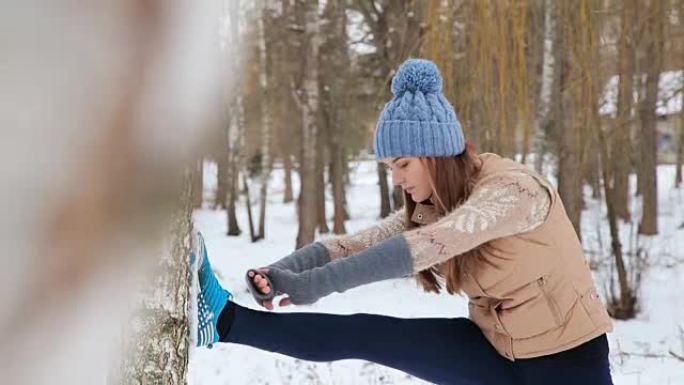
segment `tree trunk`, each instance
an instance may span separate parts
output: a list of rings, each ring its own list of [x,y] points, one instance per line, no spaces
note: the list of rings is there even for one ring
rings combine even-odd
[[[552,88],[554,84],[554,69],[555,65],[554,44],[556,40],[556,26],[557,14],[555,9],[556,5],[554,0],[545,0],[544,7],[544,39],[542,61],[542,68],[540,94],[535,123],[535,131],[534,146],[536,155],[535,158],[535,168],[537,172],[542,173],[543,160],[546,149],[547,133],[550,125]]]
[[[607,145],[601,128],[599,127],[598,132],[601,154],[601,167],[603,178],[603,183],[611,241],[611,247],[614,258],[620,292],[619,297],[612,289],[613,285],[609,285],[610,289],[608,303],[608,308],[612,316],[618,319],[629,319],[634,317],[636,301],[629,284],[627,271],[622,252],[619,234],[619,228],[615,206],[616,198],[615,196],[616,190],[610,187],[612,176],[610,176],[611,165],[614,161],[610,160]]]
[[[640,166],[642,170],[638,178],[643,178],[641,183],[643,199],[642,217],[639,227],[639,234],[654,235],[658,233],[657,203],[657,158],[656,107],[659,79],[662,66],[663,54],[663,30],[664,4],[660,1],[652,1],[649,14],[651,15],[647,23],[646,62],[646,73],[645,96],[640,105],[641,131],[641,159]]]
[[[268,16],[269,12],[268,7],[264,5],[258,18],[259,60],[259,69],[261,113],[261,173],[262,178],[261,182],[260,197],[259,228],[257,239],[265,239],[265,222],[268,187],[271,171],[271,106],[269,92],[269,69],[266,42],[265,23],[269,20]]]
[[[344,196],[345,194],[343,176],[343,168],[342,163],[345,161],[342,149],[338,146],[331,146],[331,150],[330,175],[332,188],[334,208],[334,213],[333,230],[334,234],[346,234],[345,224]]]
[[[572,124],[567,129],[563,127],[560,132],[558,177],[558,192],[561,197],[568,216],[578,236],[581,237],[581,230],[580,226],[582,205],[581,190],[581,176],[577,151],[578,153],[577,127]]]
[[[633,32],[634,26],[634,14],[637,5],[635,0],[628,0],[622,3],[621,18],[621,31],[619,39],[618,78],[619,84],[617,106],[617,115],[612,132],[613,141],[611,147],[614,153],[610,158],[610,164],[605,165],[612,168],[612,185],[614,201],[613,205],[617,216],[625,221],[630,221],[629,205],[629,175],[631,168],[631,139],[633,100],[634,56]]]
[[[288,203],[294,200],[293,196],[292,179],[292,163],[291,158],[289,154],[285,154],[283,157],[284,171],[284,184],[285,186],[283,203]]]
[[[228,123],[227,148],[228,162],[227,176],[226,207],[227,231],[227,236],[239,236],[242,232],[237,221],[236,204],[236,200],[239,200],[239,171],[242,165],[242,158],[240,149],[244,146],[244,114],[241,95],[239,86],[236,86],[237,90],[236,94],[231,100],[230,119]],[[230,35],[231,39],[231,44],[236,44],[240,39],[240,33],[238,20],[240,1],[238,0],[230,3],[231,8],[227,9],[231,25]],[[232,62],[237,68],[238,64],[233,60]]]
[[[227,198],[227,205],[226,209],[227,221],[227,236],[239,236],[242,232],[237,221],[236,210],[236,201],[238,198],[238,191],[239,175],[235,162],[230,166],[231,172],[229,190]]]
[[[530,151],[533,128],[532,119],[532,112],[530,107],[531,101],[534,97],[530,90],[530,66],[527,52],[529,46],[534,45],[534,42],[527,43],[528,17],[529,9],[535,6],[529,4],[525,1],[511,3],[514,15],[512,25],[514,38],[512,55],[514,63],[514,68],[518,70],[513,77],[515,88],[518,114],[517,118],[519,123],[522,127],[522,142],[520,147],[521,153],[521,163],[525,164]],[[514,119],[511,123],[513,127],[517,126],[516,121]]]
[[[249,171],[245,170],[242,174],[243,174],[243,185],[245,196],[246,208],[248,216],[248,222],[250,233],[250,239],[252,243],[258,241],[257,235],[255,233],[252,211],[250,193],[248,180],[247,176]]]
[[[350,172],[348,160],[346,155],[342,158],[346,160],[342,164],[342,178],[345,191],[350,184]],[[349,214],[348,207],[347,195],[344,193],[343,198],[343,209],[344,207],[343,217],[345,221],[352,219]]]
[[[324,138],[319,134],[317,138],[316,182],[317,185],[316,190],[317,214],[318,222],[318,231],[322,234],[326,234],[330,232],[330,230],[327,224],[326,202],[326,192],[325,169]],[[323,127],[319,127],[319,131],[323,131]]]
[[[400,186],[393,186],[392,192],[393,210],[397,210],[404,206],[404,198],[403,191]]]
[[[341,0],[327,1],[324,13],[326,20],[320,24],[326,26],[320,30],[325,40],[320,52],[322,71],[320,78],[322,87],[321,106],[323,119],[322,123],[325,127],[327,141],[326,146],[330,158],[328,170],[333,199],[334,214],[333,225],[333,233],[338,234],[346,234],[344,204],[345,200],[344,165],[346,161],[344,132],[351,126],[343,117],[350,113],[349,104],[349,73],[350,62],[347,38],[347,21],[346,10],[348,6],[347,2]]]
[[[241,230],[237,221],[236,208],[236,201],[239,197],[238,192],[239,175],[238,170],[238,159],[235,153],[235,146],[231,146],[227,152],[228,154],[228,163],[226,169],[226,176],[225,178],[227,182],[225,198],[225,202],[227,225],[227,235],[232,236],[237,236],[241,234]]]
[[[498,126],[497,135],[497,153],[508,158],[514,158],[515,152],[515,124],[512,124],[513,120],[511,111],[513,103],[509,102],[511,92],[509,89],[509,84],[514,82],[511,76],[511,55],[509,50],[511,37],[508,26],[509,22],[513,17],[510,6],[513,2],[498,2],[493,8],[492,17],[495,29],[494,34],[495,37],[492,43],[494,49],[493,53],[493,57],[495,64],[496,93],[495,102],[498,106],[498,120],[494,123]]]
[[[239,95],[235,101],[229,126],[229,138],[228,155],[229,163],[227,169],[227,180],[228,184],[227,188],[226,201],[227,235],[232,236],[238,236],[242,232],[237,221],[236,206],[236,202],[239,198],[239,171],[241,158],[237,144],[240,140],[240,137],[243,132],[238,126],[241,119],[236,114],[242,115],[241,99]]]
[[[304,30],[304,38],[306,49],[304,56],[304,72],[303,86],[301,92],[295,94],[302,116],[302,138],[300,170],[300,194],[298,199],[299,209],[299,226],[296,244],[297,249],[313,242],[317,223],[316,182],[315,176],[317,159],[316,155],[318,130],[317,119],[319,99],[318,66],[319,39],[318,0],[301,0],[299,9],[304,12],[305,25]]]
[[[599,200],[601,197],[601,179],[600,170],[596,166],[599,161],[599,153],[594,143],[591,143],[589,149],[587,156],[588,158],[584,165],[584,183],[588,184],[592,189],[592,199]],[[586,208],[584,204],[584,200],[582,198],[582,209]]]
[[[121,366],[114,376],[108,376],[107,385],[122,384],[186,384],[188,354],[189,350],[189,326],[190,260],[193,198],[202,192],[195,189],[196,174],[185,179],[185,185],[173,218],[171,244],[161,256],[157,268],[158,272],[142,296],[139,304],[140,309],[128,324],[127,336],[123,341],[125,355],[121,362]]]
[[[556,103],[554,120],[556,124],[556,135],[558,142],[558,191],[561,197],[568,216],[577,234],[581,239],[581,230],[580,226],[582,203],[582,181],[579,155],[579,129],[577,121],[569,116],[566,110],[570,105],[567,101],[571,100],[573,91],[570,81],[570,69],[568,65],[570,52],[568,52],[567,39],[570,34],[575,32],[570,13],[570,4],[562,3],[557,6],[561,9],[557,21],[560,27],[556,36],[555,53],[556,57],[555,61],[559,79],[558,88],[562,98]]]
[[[378,182],[380,189],[380,204],[381,208],[380,213],[380,217],[383,218],[387,217],[391,212],[391,208],[389,190],[387,179],[387,171],[385,167],[379,162],[377,165]]]
[[[599,116],[599,103],[601,92],[599,67],[594,64],[600,61],[600,36],[599,32],[602,28],[604,18],[600,17],[596,3],[592,0],[580,0],[573,19],[575,34],[572,38],[575,55],[575,62],[579,64],[576,68],[579,85],[575,94],[575,107],[572,114],[579,123],[579,140],[580,166],[583,172],[584,178],[579,181],[578,192],[580,199],[581,209],[585,209],[583,191],[584,180],[592,187],[592,198],[598,200],[602,197],[601,188],[601,171],[599,167],[601,150],[599,141],[595,132],[601,128]]]
[[[241,148],[244,148],[245,136],[245,131],[244,112],[242,100],[242,96],[238,94],[235,98],[233,112],[231,115],[231,127],[233,136],[231,136],[231,174],[229,190],[227,214],[228,228],[227,234],[231,236],[240,235],[242,231],[239,227],[236,216],[236,203],[239,199],[240,187],[239,170],[244,169],[244,157]],[[247,204],[250,216],[251,218],[251,210],[250,203],[248,200]],[[253,227],[250,223],[250,233],[253,238]],[[242,177],[246,179],[246,169]],[[249,200],[249,194],[246,190],[246,196]]]

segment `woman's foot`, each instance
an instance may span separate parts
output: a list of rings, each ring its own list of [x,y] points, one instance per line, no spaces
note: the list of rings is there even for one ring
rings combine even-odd
[[[197,263],[197,269],[199,284],[199,289],[197,295],[197,319],[198,323],[197,340],[197,346],[206,346],[210,347],[215,343],[219,341],[219,336],[217,328],[217,323],[219,316],[232,296],[232,294],[221,286],[213,272],[210,263],[202,234],[197,231],[194,241],[195,241],[191,255],[191,263]]]

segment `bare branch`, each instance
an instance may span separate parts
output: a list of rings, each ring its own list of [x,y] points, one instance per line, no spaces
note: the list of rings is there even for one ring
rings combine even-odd
[[[377,31],[378,26],[377,22],[378,20],[379,14],[375,9],[374,5],[371,4],[370,8],[369,7],[368,0],[364,1],[365,0],[357,0],[356,3],[358,7],[360,12],[363,16],[365,21],[371,29],[373,31]],[[374,3],[374,1],[370,0],[370,3]],[[373,10],[369,9],[373,8]]]
[[[684,361],[684,355],[678,354],[673,351],[674,350],[669,350],[669,354],[675,358],[681,361]]]

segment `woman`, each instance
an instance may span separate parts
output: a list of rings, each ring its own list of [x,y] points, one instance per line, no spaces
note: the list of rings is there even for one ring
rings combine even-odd
[[[469,318],[404,319],[368,314],[339,315],[306,313],[272,313],[248,309],[230,301],[230,293],[221,288],[213,274],[203,244],[199,241],[199,346],[219,342],[239,343],[311,361],[329,361],[352,358],[374,361],[438,384],[611,384],[606,333],[612,330],[612,323],[598,296],[579,241],[556,190],[544,178],[519,163],[491,154],[478,154],[465,144],[462,130],[452,107],[442,94],[442,81],[437,68],[431,61],[411,59],[403,64],[392,81],[393,99],[385,106],[375,130],[375,155],[391,168],[393,182],[404,190],[405,206],[371,229],[349,236],[313,243],[267,267],[249,271],[246,277],[256,299],[270,311],[275,293],[288,295],[279,304],[309,304],[328,294],[385,279],[415,276],[426,291],[467,294],[469,301]]]

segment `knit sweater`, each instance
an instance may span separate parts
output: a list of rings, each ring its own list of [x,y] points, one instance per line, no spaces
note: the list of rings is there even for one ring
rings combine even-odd
[[[557,192],[547,180],[520,164],[493,154],[481,154],[482,171],[469,198],[461,205],[445,215],[439,216],[433,205],[416,204],[410,220],[420,226],[409,230],[404,226],[405,211],[395,212],[376,226],[353,235],[317,242],[280,261],[270,273],[276,290],[288,294],[294,304],[311,303],[333,292],[341,292],[357,286],[386,279],[408,276],[433,266],[441,270],[441,264],[482,244],[481,256],[491,268],[475,269],[464,276],[461,289],[468,296],[469,318],[475,322],[495,349],[507,359],[529,358],[552,354],[576,347],[612,329],[612,323],[600,299],[580,243]]]
[[[550,200],[548,192],[530,175],[518,172],[508,172],[492,176],[478,183],[471,195],[463,204],[433,223],[405,231],[405,208],[398,210],[373,227],[352,235],[321,241],[329,252],[331,260],[356,254],[394,235],[402,234],[409,248],[413,266],[413,272],[417,272],[446,261],[455,256],[468,251],[490,240],[531,230],[542,224],[549,210]],[[433,206],[418,204],[411,220],[419,224],[434,222],[429,216],[437,215]]]
[[[276,291],[288,294],[294,304],[312,303],[333,292],[342,292],[357,286],[382,280],[407,276],[444,262],[491,240],[532,230],[543,223],[549,210],[550,200],[549,193],[534,177],[522,172],[511,171],[491,175],[477,182],[469,198],[461,205],[439,219],[433,205],[417,204],[411,220],[422,226],[406,231],[404,209],[394,212],[377,225],[358,233],[317,242],[271,265],[269,274]]]

